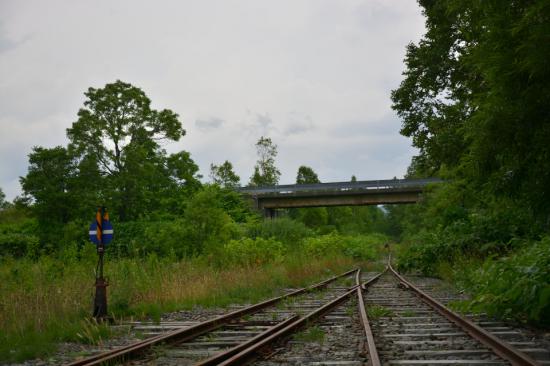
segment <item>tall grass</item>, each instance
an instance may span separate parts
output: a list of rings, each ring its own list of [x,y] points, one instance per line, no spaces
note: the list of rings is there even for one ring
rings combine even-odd
[[[279,262],[257,266],[239,266],[228,268],[210,265],[207,259],[177,260],[152,256],[139,259],[106,260],[105,274],[108,279],[109,312],[117,318],[129,316],[159,318],[162,312],[201,306],[223,306],[237,302],[253,302],[275,294],[276,289],[287,286],[298,287],[352,267],[351,258],[338,257],[306,259],[294,254]],[[5,259],[0,266],[0,361],[17,361],[38,356],[43,356],[55,351],[55,343],[60,341],[81,340],[79,334],[92,310],[95,258],[94,252],[88,251],[79,259],[55,259],[43,257],[36,261],[24,259],[17,260]],[[105,332],[98,327],[97,333]]]

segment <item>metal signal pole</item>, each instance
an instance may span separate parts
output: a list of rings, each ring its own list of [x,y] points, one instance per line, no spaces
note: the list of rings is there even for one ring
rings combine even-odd
[[[102,227],[105,215],[105,207],[102,206],[98,208],[96,215],[97,235],[98,244],[97,245],[97,251],[99,258],[96,270],[95,293],[93,315],[96,320],[101,321],[105,320],[107,317],[107,292],[106,288],[108,285],[103,276],[103,261],[105,249],[103,238],[103,227]]]

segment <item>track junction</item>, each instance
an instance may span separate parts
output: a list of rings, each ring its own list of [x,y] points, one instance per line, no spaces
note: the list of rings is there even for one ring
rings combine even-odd
[[[72,362],[70,366],[121,364],[136,365],[232,365],[255,364],[264,366],[285,365],[332,365],[336,366],[379,365],[550,365],[550,351],[529,339],[520,332],[479,315],[467,318],[448,309],[443,303],[455,299],[456,295],[433,296],[434,286],[420,278],[408,279],[397,273],[389,262],[382,273],[363,273],[357,268],[306,288],[298,289],[281,296],[235,310],[224,315],[191,325],[170,327],[145,340]]]

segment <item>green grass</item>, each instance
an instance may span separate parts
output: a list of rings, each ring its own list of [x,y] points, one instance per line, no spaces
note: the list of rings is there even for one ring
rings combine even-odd
[[[120,320],[129,317],[159,321],[162,313],[197,307],[222,307],[235,303],[253,303],[279,294],[279,289],[291,287],[298,288],[353,268],[353,260],[344,257],[318,258],[306,263],[301,256],[286,257],[282,262],[250,267],[219,268],[199,259],[176,261],[154,257],[147,258],[113,260],[107,257],[105,271],[109,282],[108,293],[109,314]],[[86,343],[97,343],[113,336],[112,330],[104,325],[89,323],[92,307],[95,259],[95,253],[91,251],[89,256],[79,260],[63,260],[44,257],[36,261],[26,260],[4,260],[0,266],[0,355],[0,362],[19,362],[30,358],[45,357],[55,352],[57,343],[66,341]]]
[[[297,333],[294,337],[295,340],[305,342],[314,342],[322,344],[324,341],[326,335],[324,331],[319,326],[315,325],[301,332]]]
[[[108,282],[108,314],[118,319],[135,318],[159,322],[163,313],[200,307],[224,307],[237,303],[254,303],[280,294],[283,288],[300,288],[350,269],[380,253],[380,242],[384,237],[377,235],[353,237],[333,233],[308,242],[306,246],[297,244],[287,248],[270,238],[234,241],[224,249],[231,251],[231,261],[216,251],[194,259],[177,260],[172,257],[162,257],[152,254],[147,257],[112,259],[107,251],[105,272]],[[57,343],[67,341],[86,343],[100,342],[114,335],[106,326],[85,322],[91,316],[94,288],[94,273],[97,257],[94,246],[88,245],[78,251],[63,253],[63,258],[41,257],[35,260],[25,258],[16,260],[4,257],[0,261],[0,362],[19,362],[30,358],[45,357],[55,352]],[[352,287],[353,279],[339,282]],[[313,296],[324,297],[323,293],[312,290]],[[279,250],[278,255],[273,256],[273,249]]]
[[[376,305],[371,306],[367,307],[367,315],[369,319],[374,320],[378,319],[382,317],[390,317],[394,316],[394,313],[390,310],[382,306]]]
[[[352,304],[347,306],[345,311],[347,315],[351,317],[357,310],[357,306],[356,304]]]
[[[405,311],[400,315],[403,317],[412,317],[416,316],[416,313],[414,311],[408,310],[406,311]]]

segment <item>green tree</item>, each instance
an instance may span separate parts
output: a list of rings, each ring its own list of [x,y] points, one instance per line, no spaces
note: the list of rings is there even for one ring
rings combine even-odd
[[[275,165],[275,158],[277,155],[277,145],[273,144],[271,138],[264,137],[262,136],[256,144],[256,148],[258,156],[258,160],[254,168],[254,172],[250,180],[249,186],[259,186],[274,185],[278,184],[281,173],[280,172]]]
[[[2,189],[0,187],[0,209],[6,208],[5,207],[7,203],[5,200],[5,196],[6,197]]]
[[[519,204],[531,207],[542,222],[550,222],[550,142],[550,69],[545,61],[550,55],[550,1],[517,1],[491,2],[442,0],[444,1],[419,1],[425,14],[427,31],[418,45],[410,44],[407,48],[405,78],[398,89],[392,92],[393,107],[403,119],[402,134],[412,137],[414,145],[420,149],[420,156],[415,163],[427,176],[443,172],[456,180],[462,178],[491,195],[514,198]]]
[[[193,196],[186,210],[184,215],[188,244],[192,254],[200,254],[206,251],[214,253],[226,242],[232,238],[236,229],[232,219],[224,210],[218,196],[219,192],[213,187],[207,187]]]
[[[302,208],[290,210],[290,216],[299,220],[307,226],[311,228],[320,228],[326,225],[328,220],[328,215],[326,207],[314,207],[312,208]],[[296,184],[311,184],[320,183],[318,176],[311,167],[305,166],[300,166],[297,173]]]
[[[185,133],[177,114],[167,109],[159,111],[152,109],[150,100],[141,89],[119,80],[99,89],[91,88],[85,93],[86,99],[84,106],[78,113],[78,120],[66,131],[70,141],[69,150],[81,159],[95,162],[103,181],[102,197],[109,203],[113,211],[121,221],[134,219],[159,206],[166,192],[183,185],[192,187],[198,183],[196,173],[198,169],[186,151],[169,156],[160,146],[159,141],[178,141]]]
[[[214,165],[213,162],[210,166],[210,176],[213,182],[223,187],[232,188],[239,187],[240,183],[240,178],[233,170],[233,166],[230,162],[226,160],[223,164],[219,165]]]
[[[56,242],[55,238],[64,224],[68,223],[73,216],[75,208],[79,203],[74,191],[74,179],[77,172],[77,168],[71,155],[65,148],[59,146],[49,149],[38,147],[34,147],[32,152],[29,156],[28,174],[20,179],[24,193],[34,199],[33,210],[39,221],[39,231],[40,238],[47,250],[54,249]]]
[[[313,169],[307,166],[300,166],[298,170],[296,180],[296,184],[309,184],[320,183],[320,181],[317,175],[313,170]]]

